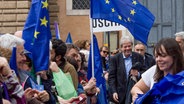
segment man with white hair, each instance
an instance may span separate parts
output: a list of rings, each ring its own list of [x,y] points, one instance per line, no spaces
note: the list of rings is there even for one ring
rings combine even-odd
[[[12,70],[11,70],[8,64],[8,61],[6,60],[9,60],[11,55],[11,51],[12,51],[13,47],[15,47],[22,44],[22,45],[24,44],[24,40],[21,39],[17,37],[10,34],[5,34],[0,36],[0,46],[1,50],[0,51],[2,56],[6,58],[3,59],[2,57],[0,62],[1,64],[0,66],[2,67],[4,65],[9,67],[4,68],[4,70],[10,70],[9,73],[10,74],[4,74],[7,76],[1,80],[1,82],[5,82],[5,83],[7,87],[8,94],[10,97],[10,99],[11,103],[15,104],[19,103],[20,104],[24,104],[25,102],[25,100],[23,96],[24,92],[22,87],[18,80],[16,74],[14,73],[18,71]],[[5,50],[6,48],[7,52],[3,52],[3,50]],[[10,54],[8,55],[4,54],[6,53]],[[18,66],[21,64],[16,65]],[[9,50],[10,52],[8,52]],[[1,67],[0,69],[2,69]],[[2,72],[4,72],[3,70]]]
[[[130,95],[130,90],[127,90],[131,88],[131,87],[128,88],[127,86],[129,82],[129,76],[134,76],[139,77],[142,70],[135,69],[131,69],[134,64],[138,62],[143,62],[143,56],[135,52],[132,52],[133,42],[132,38],[128,36],[123,36],[120,41],[121,48],[121,52],[117,54],[110,59],[109,70],[109,77],[108,81],[110,92],[112,95],[113,100],[115,103],[122,104],[129,104],[132,102],[128,102],[132,99],[128,96]]]
[[[177,32],[175,35],[175,39],[178,43],[179,44],[181,49],[182,49],[183,55],[184,53],[184,31],[180,31],[182,32]]]
[[[5,34],[1,36],[0,37],[0,47],[9,48],[12,50],[14,46],[15,48],[16,46],[16,68],[13,70],[17,71],[17,75],[19,79],[21,84],[25,83],[23,88],[25,89],[24,95],[28,103],[28,104],[34,101],[39,101],[39,103],[43,103],[44,102],[46,104],[50,104],[52,102],[54,104],[55,104],[55,99],[54,99],[52,94],[50,90],[50,86],[46,86],[45,84],[44,89],[46,90],[40,91],[35,92],[35,90],[28,87],[31,87],[29,80],[26,79],[31,78],[33,78],[30,75],[29,70],[27,70],[28,66],[26,63],[27,63],[27,59],[26,55],[25,55],[27,51],[25,51],[24,46],[25,41],[21,38],[22,36],[22,32],[17,32],[13,35],[9,34]],[[42,84],[46,83],[47,85],[48,78],[44,79],[41,75],[42,83]],[[33,97],[32,95],[34,95],[37,94],[37,97]],[[43,75],[46,75],[46,71],[45,74],[40,73]],[[27,68],[24,67],[27,66]],[[31,65],[30,68],[31,70]]]

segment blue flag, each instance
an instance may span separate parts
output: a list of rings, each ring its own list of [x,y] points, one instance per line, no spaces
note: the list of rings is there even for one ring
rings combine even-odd
[[[39,85],[34,82],[31,78],[28,78],[29,82],[30,80],[31,88],[39,91],[43,91],[44,90],[44,86],[43,85]]]
[[[73,43],[72,40],[70,32],[69,31],[66,41],[66,43]]]
[[[93,35],[93,39],[94,53],[94,76],[96,79],[97,83],[97,87],[101,88],[100,89],[100,93],[98,97],[100,97],[97,102],[100,104],[107,104],[106,89],[106,82],[103,76],[103,72],[102,68],[101,57],[99,49],[97,40],[95,35]],[[88,62],[88,69],[87,76],[89,80],[92,76],[92,56],[91,49],[93,48],[90,48],[90,52]]]
[[[54,24],[55,30],[56,39],[62,39],[60,37],[59,26],[58,28],[58,24],[55,20]]]
[[[33,63],[34,68],[35,72],[41,71],[43,70],[47,70],[49,66],[49,42],[51,38],[51,35],[49,17],[48,4],[47,0],[32,0],[31,8],[30,9],[26,22],[24,26],[23,33],[23,39],[26,41],[24,45],[25,49],[32,53]]]
[[[150,11],[138,2],[138,0],[91,0],[91,7],[90,11],[91,15],[91,18],[96,19],[103,19],[115,22],[120,24],[126,27],[131,33],[134,37],[136,39],[144,43],[145,44],[147,44],[147,40],[148,38],[149,32],[154,22],[155,18]]]
[[[165,104],[183,104],[184,100],[184,71],[182,71],[176,74],[177,75],[172,75],[170,74],[166,75],[163,79],[153,85],[152,89],[145,94],[139,95],[134,104]]]

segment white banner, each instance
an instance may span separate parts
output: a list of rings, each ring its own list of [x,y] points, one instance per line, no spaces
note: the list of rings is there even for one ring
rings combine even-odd
[[[93,19],[92,23],[93,31],[94,32],[98,32],[113,31],[118,31],[123,30],[121,31],[126,30],[126,28],[118,23],[113,22],[101,19]]]

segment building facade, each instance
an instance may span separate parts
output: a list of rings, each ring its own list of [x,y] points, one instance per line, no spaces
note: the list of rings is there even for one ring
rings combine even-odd
[[[84,39],[86,39],[90,40],[90,32],[89,9],[89,4],[90,0],[48,0],[49,4],[50,18],[50,23],[53,37],[55,36],[54,27],[54,21],[57,21],[59,25],[60,35],[61,35],[61,39],[65,41],[68,34],[70,32],[73,41]],[[160,39],[164,37],[174,37],[174,33],[184,30],[184,1],[182,0],[139,0],[142,4],[146,6],[155,16],[155,22],[150,32],[148,42],[148,49],[152,54],[152,49],[155,43]],[[1,34],[8,33],[13,33],[18,30],[22,30],[31,4],[31,0],[0,0],[0,32]],[[111,50],[118,48],[119,40],[119,36],[120,38],[122,34],[129,34],[128,31],[124,30],[126,31],[116,31],[110,32],[110,39]],[[108,32],[101,32],[99,33],[95,33],[97,37],[99,45],[100,46],[104,45],[104,44],[108,45],[108,40],[107,36]]]

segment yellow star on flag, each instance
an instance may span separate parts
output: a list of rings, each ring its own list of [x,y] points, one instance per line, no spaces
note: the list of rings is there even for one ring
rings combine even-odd
[[[121,20],[122,20],[122,17],[119,15],[118,14],[118,19]]]
[[[111,8],[112,12],[115,12],[115,9],[113,8]]]
[[[136,13],[134,9],[132,10],[130,10],[130,14],[134,15]]]
[[[37,35],[41,32],[37,32],[35,29],[34,36],[37,40]]]
[[[137,3],[137,2],[133,0],[132,4],[136,5]]]
[[[44,0],[46,1],[41,3],[43,4],[42,8],[46,8],[47,9],[48,8],[48,4],[47,0]]]
[[[41,25],[45,25],[47,28],[47,24],[48,20],[47,22],[45,15],[43,19],[39,19],[41,20]]]
[[[131,20],[128,16],[127,20],[130,22]]]
[[[106,0],[106,4],[109,4],[111,2],[108,0]]]

